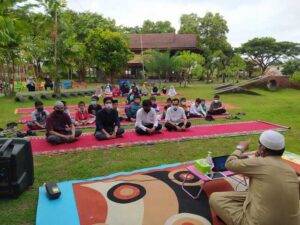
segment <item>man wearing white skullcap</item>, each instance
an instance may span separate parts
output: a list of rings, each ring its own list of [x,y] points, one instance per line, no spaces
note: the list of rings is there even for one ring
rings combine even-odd
[[[259,148],[254,157],[246,158],[243,154],[249,147],[249,142],[240,142],[236,149],[228,159],[226,163],[227,169],[231,171],[249,178],[249,189],[245,192],[219,192],[213,193],[210,197],[210,205],[213,211],[228,225],[300,225],[300,203],[299,199],[300,193],[299,181],[295,172],[287,163],[283,161],[281,157],[285,149],[285,140],[283,135],[272,130],[268,130],[261,134],[259,140]]]

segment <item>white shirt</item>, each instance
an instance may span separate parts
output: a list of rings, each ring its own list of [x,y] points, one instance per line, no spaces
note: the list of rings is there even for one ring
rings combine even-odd
[[[206,116],[206,114],[207,114],[205,109],[203,108],[201,104],[199,104],[198,108],[195,104],[195,103],[191,106],[190,110],[190,114],[202,116]]]
[[[176,109],[172,106],[173,107],[169,107],[167,110],[165,119],[167,123],[169,121],[173,123],[179,123],[183,121],[181,120],[185,120],[187,119],[184,109],[182,107],[178,107],[176,111],[173,109]]]
[[[135,126],[142,129],[142,130],[146,131],[147,127],[143,126],[147,124],[153,124],[155,128],[156,127],[158,126],[158,122],[157,115],[155,109],[151,108],[151,110],[147,113],[145,112],[143,108],[142,108],[137,111],[136,120]]]
[[[197,115],[201,115],[199,112],[198,107],[200,106],[196,106],[195,103],[193,103],[190,109],[190,114]]]
[[[169,90],[167,95],[170,97],[173,97],[177,95],[176,91],[174,87],[172,89],[172,86]]]

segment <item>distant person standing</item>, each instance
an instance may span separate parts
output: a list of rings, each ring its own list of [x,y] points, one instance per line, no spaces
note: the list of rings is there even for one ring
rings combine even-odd
[[[44,85],[45,90],[47,91],[48,88],[50,88],[50,90],[53,90],[53,82],[49,75],[46,75],[46,77],[44,79],[45,84]]]
[[[27,79],[26,86],[29,92],[34,92],[36,89],[36,85],[34,80],[33,77],[30,77]]]

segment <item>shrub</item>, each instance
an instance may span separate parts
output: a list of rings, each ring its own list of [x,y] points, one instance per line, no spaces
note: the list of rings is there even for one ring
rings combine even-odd
[[[300,71],[296,71],[291,78],[291,81],[296,83],[300,84]]]

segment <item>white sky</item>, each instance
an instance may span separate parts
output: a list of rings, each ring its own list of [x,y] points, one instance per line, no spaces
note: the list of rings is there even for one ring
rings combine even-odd
[[[248,40],[254,37],[261,36],[271,36],[281,41],[289,41],[300,42],[300,0],[68,0],[68,7],[76,11],[87,11],[96,12],[108,17],[115,19],[117,24],[129,26],[142,25],[144,20],[149,19],[153,21],[162,20],[169,20],[178,31],[180,25],[179,21],[181,14],[196,13],[202,17],[208,11],[220,13],[227,21],[229,29],[228,38],[230,43],[235,47]]]

